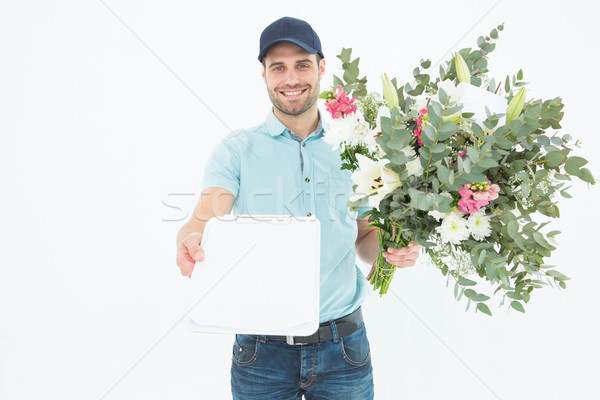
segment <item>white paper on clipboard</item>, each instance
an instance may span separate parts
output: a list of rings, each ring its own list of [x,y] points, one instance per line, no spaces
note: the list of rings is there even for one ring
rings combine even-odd
[[[190,329],[197,332],[258,334],[305,336],[314,333],[318,328],[319,318],[320,254],[320,224],[316,216],[302,217],[264,215],[238,216],[229,215],[208,220],[201,244],[205,252],[205,260],[196,263],[191,279],[188,311]]]

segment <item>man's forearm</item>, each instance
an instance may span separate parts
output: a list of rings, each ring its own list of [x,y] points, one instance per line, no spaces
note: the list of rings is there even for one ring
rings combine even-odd
[[[183,239],[191,233],[196,232],[203,233],[208,220],[214,217],[225,215],[231,212],[234,201],[234,195],[225,189],[214,187],[203,190],[199,201],[189,221],[183,225],[178,233],[175,244],[179,245]]]
[[[378,257],[379,251],[379,247],[377,235],[377,229],[373,229],[358,242],[356,244],[356,250],[358,255],[362,261],[370,265],[374,263]]]
[[[192,219],[182,226],[177,235],[176,244],[179,245],[183,239],[191,233],[196,232],[204,233],[203,232],[207,221],[202,221],[196,218],[192,218]]]

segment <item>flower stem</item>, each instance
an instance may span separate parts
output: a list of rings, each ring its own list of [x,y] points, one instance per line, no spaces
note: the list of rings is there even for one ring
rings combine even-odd
[[[382,295],[387,293],[397,267],[394,265],[389,263],[383,255],[383,252],[387,250],[389,242],[386,243],[385,238],[385,232],[378,228],[377,233],[380,251],[378,257],[367,277],[369,281],[373,286],[373,290],[379,290],[379,294]],[[392,240],[398,247],[405,247],[408,243],[402,239],[395,226],[386,226],[387,232],[392,231]]]

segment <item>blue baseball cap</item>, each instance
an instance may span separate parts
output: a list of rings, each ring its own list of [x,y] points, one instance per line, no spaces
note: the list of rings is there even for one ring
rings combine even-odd
[[[262,61],[271,46],[280,42],[290,42],[300,47],[309,53],[314,54],[318,54],[324,58],[320,40],[317,34],[308,23],[302,20],[290,17],[284,17],[268,25],[262,33],[260,39],[260,50],[258,60]]]

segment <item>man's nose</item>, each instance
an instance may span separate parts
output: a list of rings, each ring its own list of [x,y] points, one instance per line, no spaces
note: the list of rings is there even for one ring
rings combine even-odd
[[[285,81],[286,85],[290,86],[294,86],[298,84],[299,82],[297,71],[293,68],[288,70],[286,74]]]

